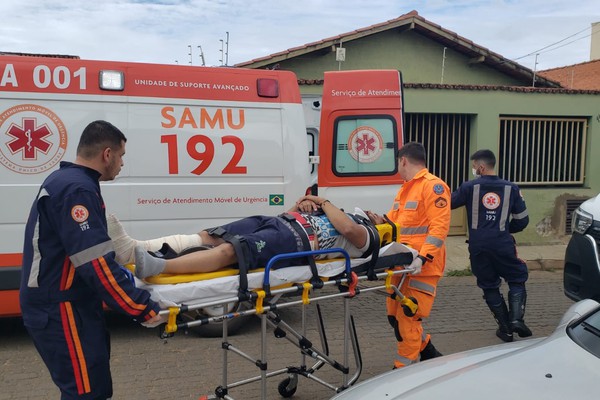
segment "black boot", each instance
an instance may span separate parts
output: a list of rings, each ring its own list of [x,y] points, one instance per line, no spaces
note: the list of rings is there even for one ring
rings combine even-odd
[[[520,337],[528,337],[532,336],[532,332],[525,324],[523,319],[525,311],[526,301],[526,292],[521,292],[515,294],[509,291],[508,298],[509,296],[509,321],[510,327],[512,332],[516,332]]]
[[[498,329],[496,331],[496,336],[505,342],[513,342],[513,336],[512,331],[510,327],[509,320],[509,316],[507,307],[503,299],[501,303],[493,306],[488,303],[488,306],[492,313],[498,325]]]
[[[420,361],[424,361],[430,359],[443,356],[434,346],[430,340],[426,346],[420,353]]]

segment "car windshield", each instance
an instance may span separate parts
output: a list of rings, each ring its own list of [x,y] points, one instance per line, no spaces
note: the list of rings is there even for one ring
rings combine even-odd
[[[600,311],[597,311],[592,314],[576,322],[568,328],[569,335],[577,344],[596,356],[596,357],[600,358]]]

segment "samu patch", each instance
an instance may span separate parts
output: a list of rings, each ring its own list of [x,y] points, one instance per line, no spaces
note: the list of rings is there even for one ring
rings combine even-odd
[[[82,205],[75,205],[71,210],[71,216],[74,221],[78,223],[82,223],[86,221],[89,217],[89,213],[86,207]]]
[[[437,208],[444,208],[446,207],[448,203],[446,199],[442,197],[438,197],[435,201],[435,203],[434,203]]]
[[[440,195],[444,193],[444,188],[442,184],[435,184],[433,188],[434,193],[438,195]]]
[[[90,229],[90,226],[88,220],[89,216],[89,212],[85,206],[81,205],[75,205],[71,210],[71,216],[73,220],[79,224],[81,231],[86,231]]]

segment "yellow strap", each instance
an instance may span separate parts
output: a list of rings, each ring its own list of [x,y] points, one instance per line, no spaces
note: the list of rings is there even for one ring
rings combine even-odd
[[[302,300],[303,304],[308,304],[310,303],[309,294],[311,287],[312,289],[312,284],[306,282],[302,284],[304,289],[302,295]]]
[[[391,281],[392,277],[394,273],[394,271],[392,270],[388,270],[387,272],[387,276],[385,282],[385,288],[387,289],[391,289],[392,286]]]
[[[257,298],[255,307],[257,315],[258,314],[262,314],[264,309],[263,302],[264,299],[267,293],[263,290],[257,290],[256,292],[258,297]]]
[[[167,325],[166,324],[165,331],[167,333],[174,333],[177,331],[177,327],[176,318],[180,311],[180,307],[169,307],[169,313]]]

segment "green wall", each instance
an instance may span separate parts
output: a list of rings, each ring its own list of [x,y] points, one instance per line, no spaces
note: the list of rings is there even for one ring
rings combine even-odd
[[[342,44],[346,49],[346,61],[340,63],[335,60],[335,51],[328,49],[318,52],[308,53],[298,57],[279,62],[280,68],[294,71],[300,79],[323,79],[323,71],[331,70],[376,69],[397,69],[402,71],[404,83],[441,83],[444,46],[411,30],[402,32],[394,30],[364,37],[359,40],[350,41]],[[448,48],[445,54],[443,84],[504,85],[521,85],[531,83],[514,79],[482,64],[470,64],[471,58]]]
[[[527,229],[518,235],[519,243],[540,243],[564,240],[563,229],[565,221],[564,198],[588,198],[600,192],[600,174],[594,172],[600,171],[600,157],[594,156],[600,148],[600,94],[569,94],[528,92],[524,93],[498,90],[485,90],[415,89],[409,88],[405,91],[405,111],[413,113],[453,113],[474,115],[471,131],[470,153],[482,148],[488,148],[498,154],[499,140],[499,119],[500,115],[559,117],[585,117],[588,121],[587,142],[585,160],[585,182],[583,187],[563,187],[523,188],[522,192],[528,206],[530,217],[530,223]]]

